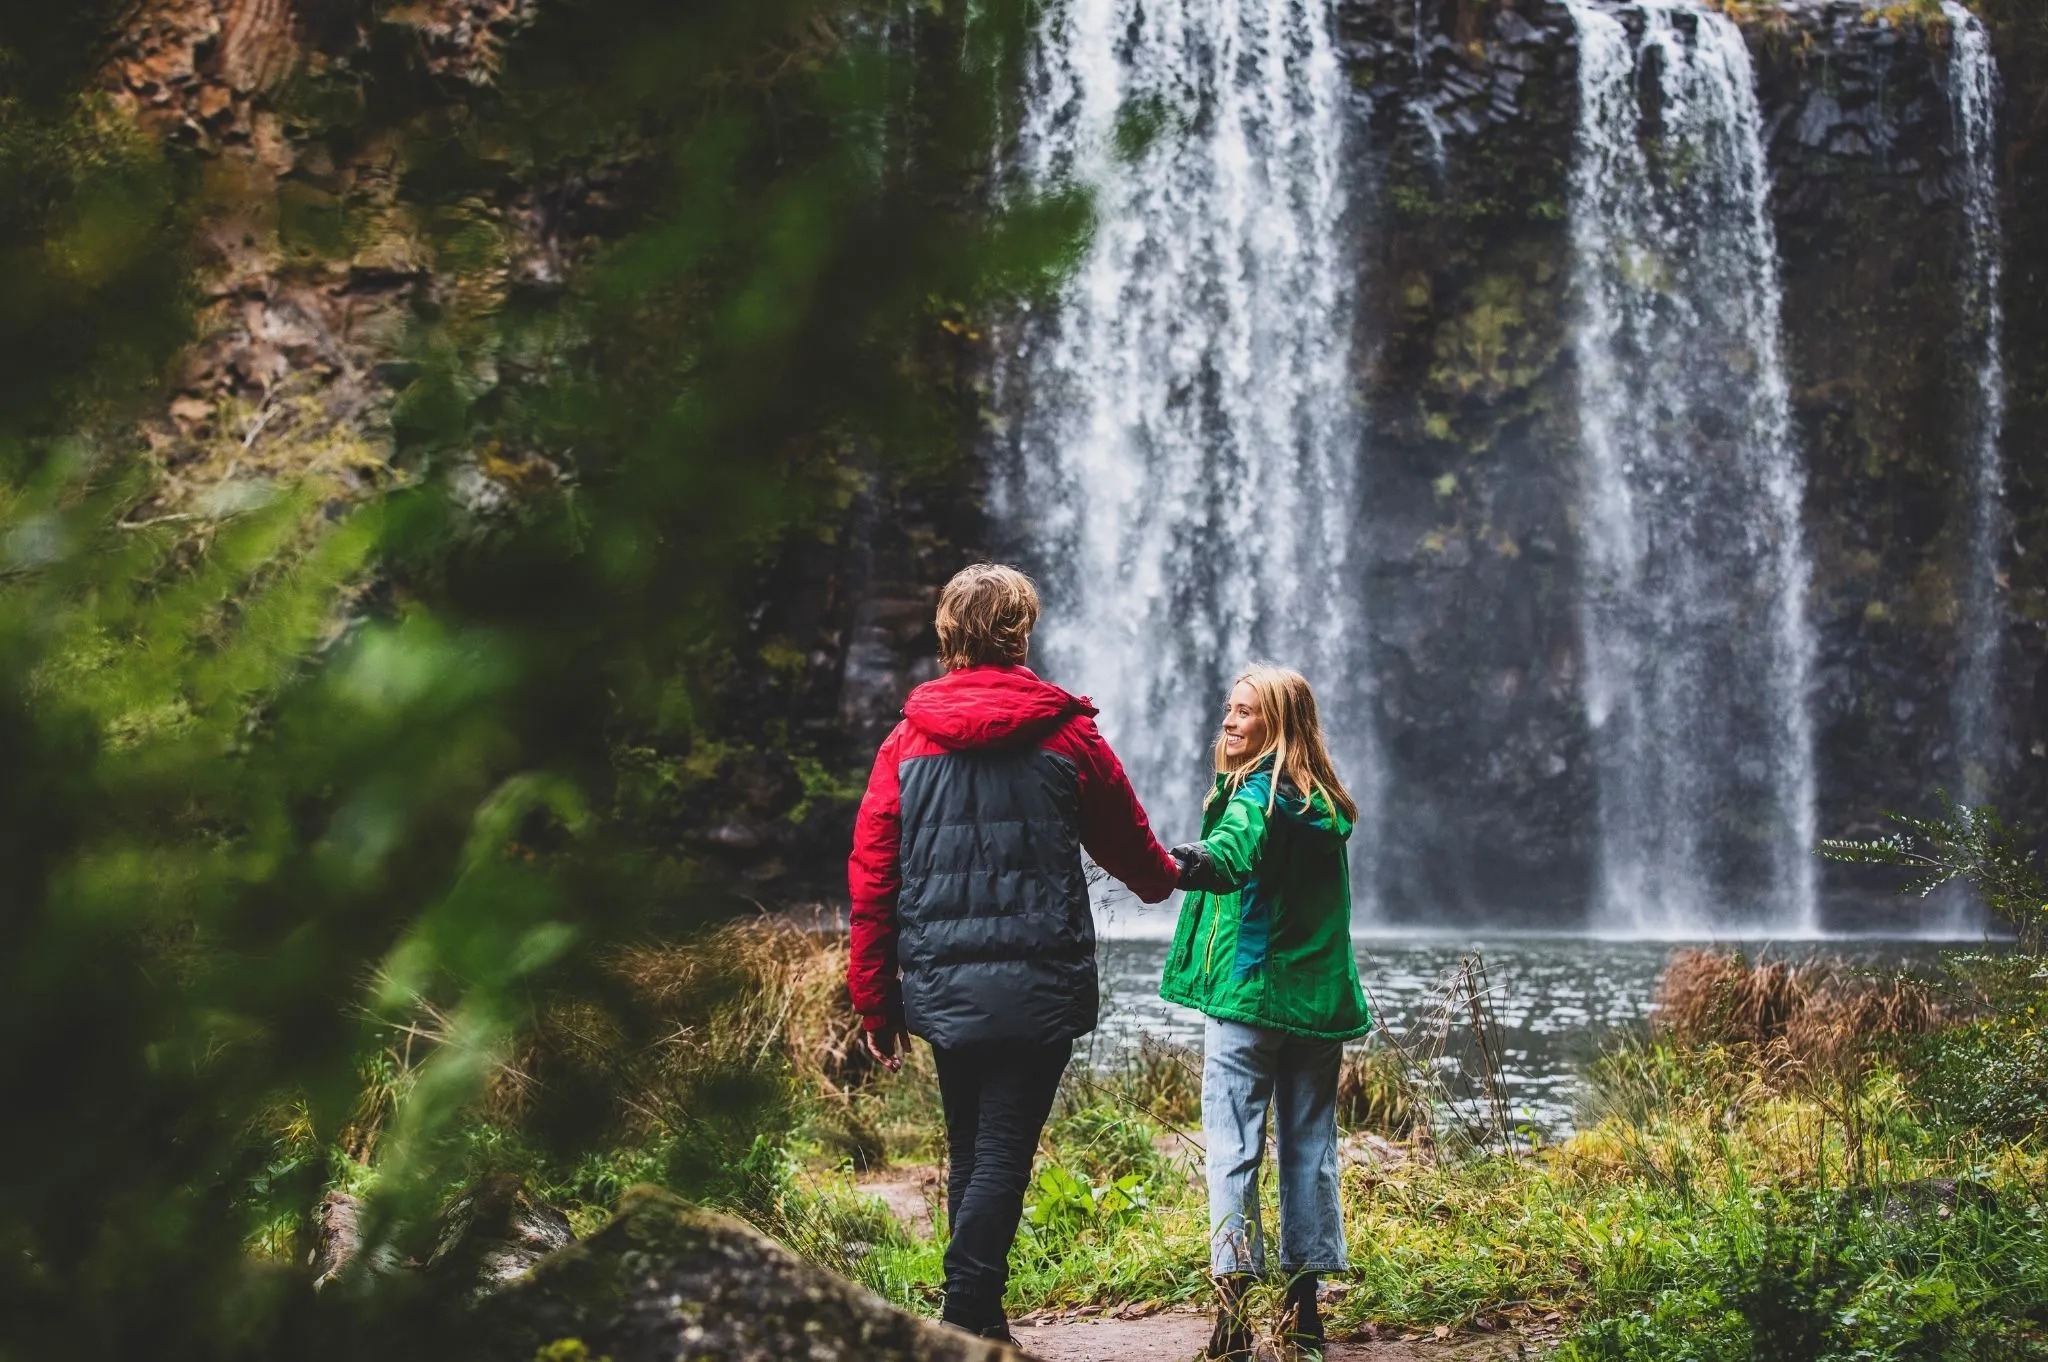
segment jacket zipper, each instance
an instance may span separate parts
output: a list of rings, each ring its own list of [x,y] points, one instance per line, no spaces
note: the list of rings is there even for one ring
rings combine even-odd
[[[1204,972],[1205,976],[1213,970],[1213,948],[1220,928],[1221,910],[1215,895],[1207,895],[1206,899],[1212,915],[1212,926],[1205,949],[1204,962]]]

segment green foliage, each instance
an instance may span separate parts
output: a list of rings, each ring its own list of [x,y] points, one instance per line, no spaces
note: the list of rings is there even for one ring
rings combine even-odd
[[[1948,961],[1959,1021],[1919,1040],[1904,1056],[1912,1091],[1935,1128],[1952,1135],[2017,1142],[2048,1132],[2048,965],[2039,956],[2017,953],[2008,955],[1958,955]]]
[[[1010,79],[1022,9],[980,4],[951,56],[909,81],[816,0],[696,5],[600,0],[553,7],[509,42],[500,83],[451,98],[386,48],[323,79],[308,137],[385,138],[410,152],[400,206],[435,226],[446,265],[488,273],[504,263],[477,205],[598,185],[614,214],[559,283],[490,310],[423,309],[394,412],[403,488],[354,508],[311,483],[217,510],[135,519],[156,486],[128,428],[192,327],[187,238],[204,182],[84,95],[116,6],[10,7],[0,28],[0,249],[12,282],[0,311],[0,1067],[0,1357],[461,1356],[444,1300],[410,1277],[315,1299],[303,1272],[305,1214],[334,1180],[370,1193],[370,1239],[394,1241],[483,1161],[569,1167],[591,1198],[647,1172],[753,1215],[821,1254],[865,1211],[800,1212],[780,1138],[796,1118],[787,1074],[709,1062],[670,1097],[678,1131],[634,1157],[588,1162],[595,1126],[482,1133],[477,1108],[547,1000],[605,994],[604,948],[641,933],[685,934],[731,910],[718,888],[621,811],[618,752],[644,748],[676,770],[719,738],[721,688],[759,582],[781,546],[844,502],[843,451],[928,458],[949,418],[921,358],[938,345],[927,299],[988,300],[1048,286],[1085,217],[1077,204],[1030,205],[999,218],[963,193]],[[360,223],[295,187],[281,209],[291,244],[315,255],[348,248]],[[496,460],[562,471],[503,512],[477,511],[455,473]],[[869,131],[886,124],[908,143],[886,156]]]
[[[1025,1197],[1024,1222],[1035,1235],[1051,1240],[1070,1239],[1091,1230],[1109,1231],[1147,1207],[1144,1178],[1135,1172],[1100,1185],[1058,1163],[1046,1163],[1041,1167]]]
[[[2048,1243],[2035,1207],[2007,1210],[1962,1197],[1954,1206],[1896,1196],[1860,1206],[1833,1196],[1789,1197],[1767,1192],[1745,1203],[1722,1203],[1702,1226],[1694,1260],[1676,1264],[1638,1306],[1607,1313],[1583,1326],[1558,1354],[1563,1362],[1649,1357],[1698,1359],[1702,1362],[1861,1362],[1865,1359],[2040,1357],[2044,1343],[2030,1320],[2043,1308]]]
[[[1047,1137],[1063,1150],[1063,1155],[1095,1185],[1111,1185],[1133,1175],[1143,1178],[1158,1172],[1160,1161],[1154,1142],[1156,1126],[1122,1108],[1092,1104],[1056,1119],[1048,1127]]]
[[[1905,830],[1873,841],[1823,839],[1818,852],[1829,859],[1858,864],[1904,867],[1915,872],[1916,878],[1901,891],[1923,897],[1956,880],[1970,885],[1994,912],[2014,928],[2024,952],[2039,956],[2048,946],[2048,895],[2023,836],[1989,807],[1958,806],[1943,792],[1937,795],[1942,813],[1925,819],[1892,812],[1885,816]]]
[[[1013,1313],[1048,1306],[1198,1298],[1207,1288],[1207,1206],[1196,1177],[1199,1154],[1164,1155],[1159,1148],[1175,1131],[1131,1106],[1130,1069],[1090,1078],[1077,1066],[1069,1071],[1042,1143],[1036,1175],[1026,1192],[1026,1219],[1013,1254],[1009,1306]],[[852,1275],[900,1305],[913,1310],[935,1311],[941,1297],[943,1240],[877,1241]],[[862,1099],[891,1103],[890,1128],[902,1134],[890,1143],[896,1156],[927,1160],[941,1153],[925,1142],[942,1127],[936,1091],[907,1063],[903,1073],[886,1080]]]

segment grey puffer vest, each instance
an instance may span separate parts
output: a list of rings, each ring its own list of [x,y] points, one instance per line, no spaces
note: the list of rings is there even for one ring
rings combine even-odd
[[[906,1025],[939,1048],[1012,1040],[1053,1043],[1078,1037],[1096,1027],[1099,1003],[1093,924],[1082,858],[1080,776],[1072,756],[1027,742],[1017,746],[944,751],[909,758],[901,763],[901,881],[897,953]]]

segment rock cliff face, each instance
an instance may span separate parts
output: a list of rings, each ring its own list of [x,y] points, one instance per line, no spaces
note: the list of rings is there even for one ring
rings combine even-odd
[[[1358,346],[1369,428],[1361,449],[1365,580],[1385,804],[1376,886],[1385,914],[1539,925],[1579,922],[1598,873],[1597,784],[1587,723],[1579,598],[1585,465],[1577,417],[1569,179],[1578,115],[1577,33],[1561,0],[1340,0],[1339,37],[1354,92],[1353,227],[1362,283]],[[1756,68],[1784,289],[1783,338],[1805,488],[1819,833],[1867,834],[1885,809],[1926,809],[1936,788],[1963,789],[1954,695],[1963,678],[1972,499],[1970,425],[1977,356],[1968,341],[1965,153],[1949,95],[1952,33],[1938,5],[1790,0],[1735,7]],[[2001,740],[1988,785],[2005,812],[2037,825],[2048,820],[2048,763],[2041,754],[2044,590],[2033,432],[2039,429],[2043,326],[2023,283],[2048,242],[2024,195],[2040,176],[2043,93],[2040,22],[1990,6],[1987,14],[2006,81],[2000,106],[2011,406],[2004,445],[2005,519],[1996,605],[2004,621],[1991,700]],[[911,630],[888,639],[870,629],[865,652],[848,656],[849,695],[880,716],[909,676]],[[1872,923],[1893,905],[1872,901],[1861,876],[1824,882],[1833,924]],[[963,520],[951,542],[974,542],[979,528]]]
[[[502,304],[509,286],[559,272],[553,239],[534,203],[470,201],[451,209],[451,220],[431,222],[401,198],[409,144],[399,128],[363,118],[373,75],[393,67],[416,82],[472,91],[490,81],[503,46],[534,12],[528,0],[440,0],[387,14],[353,0],[145,0],[130,13],[101,73],[108,101],[198,166],[208,186],[198,223],[199,338],[186,357],[169,408],[144,431],[164,475],[157,499],[170,515],[208,509],[251,478],[313,475],[347,498],[373,493],[392,484],[390,407],[406,376],[398,351],[420,315],[481,317]],[[472,481],[479,498],[499,496],[526,471],[480,459]],[[464,224],[490,263],[442,258]]]
[[[1347,3],[1340,27],[1358,104],[1357,150],[1371,184],[1360,224],[1366,403],[1366,583],[1386,795],[1378,891],[1390,917],[1449,906],[1483,914],[1583,903],[1590,889],[1595,789],[1579,693],[1580,654],[1575,613],[1575,434],[1567,326],[1570,250],[1566,205],[1577,101],[1571,20],[1559,5],[1409,4]]]
[[[1551,903],[1569,923],[1595,875],[1593,777],[1581,690],[1584,654],[1576,613],[1579,452],[1570,339],[1569,168],[1577,116],[1575,34],[1569,14],[1554,0],[1349,0],[1340,22],[1358,101],[1360,174],[1373,177],[1372,209],[1358,225],[1364,272],[1368,583],[1388,803],[1379,889],[1390,916],[1449,908],[1472,919],[1531,923]],[[1958,609],[1967,561],[1970,357],[1960,340],[1966,245],[1958,202],[1961,155],[1946,92],[1949,34],[1941,16],[1833,1],[1761,8],[1746,25],[1763,107],[1786,294],[1784,333],[1807,484],[1805,522],[1815,578],[1808,608],[1819,636],[1815,704],[1822,834],[1867,831],[1883,808],[1923,808],[1934,786],[1960,787],[1950,702],[1961,654]],[[2038,589],[2023,572],[2004,592],[2008,620],[1996,698],[2008,752],[1994,783],[2007,810],[2038,820],[2044,810],[2032,689],[2040,665]],[[2028,429],[2016,411],[2006,448],[2014,511],[2026,517]],[[2005,550],[2023,568],[2025,532]]]
[[[266,484],[312,480],[331,510],[435,475],[483,519],[572,476],[550,456],[491,440],[436,452],[427,470],[414,435],[423,375],[443,354],[459,354],[465,392],[505,394],[532,380],[531,356],[507,355],[496,324],[508,310],[540,310],[565,297],[579,265],[622,231],[636,201],[632,147],[569,172],[536,172],[515,147],[491,147],[487,173],[448,191],[430,161],[492,106],[506,53],[544,10],[535,0],[441,0],[397,6],[354,0],[142,0],[124,13],[98,73],[99,91],[199,183],[193,213],[197,318],[161,411],[140,432],[158,476],[137,523],[206,521],[266,496]],[[846,509],[826,534],[801,534],[761,565],[740,654],[706,668],[721,708],[715,735],[688,753],[634,749],[621,756],[623,799],[652,837],[722,863],[757,892],[790,898],[842,884],[849,774],[863,767],[910,685],[931,673],[933,585],[957,567],[979,532],[970,457],[940,472],[890,473],[872,450],[847,449],[833,458]],[[962,355],[929,357],[942,385]],[[834,36],[823,25],[805,39],[828,48]]]

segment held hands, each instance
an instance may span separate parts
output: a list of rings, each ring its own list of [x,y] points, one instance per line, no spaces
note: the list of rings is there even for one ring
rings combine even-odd
[[[1193,842],[1171,848],[1169,854],[1176,862],[1178,869],[1176,887],[1183,890],[1216,893],[1229,893],[1233,887],[1226,882],[1214,856],[1202,842]]]

